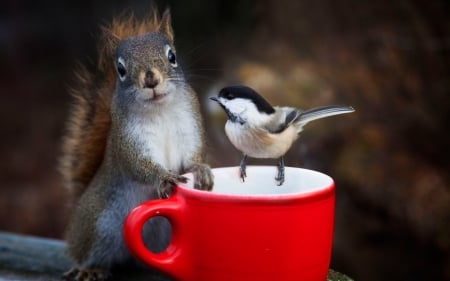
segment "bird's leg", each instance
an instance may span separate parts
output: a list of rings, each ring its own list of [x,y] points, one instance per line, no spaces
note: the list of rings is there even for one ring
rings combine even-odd
[[[246,173],[246,165],[247,155],[244,154],[242,159],[240,163],[240,176],[243,182],[245,181],[245,177],[247,176]]]
[[[284,167],[285,169],[284,158],[282,155],[279,159],[278,168],[278,173],[276,178],[275,178],[278,183],[278,186],[281,186],[284,182],[285,178]]]

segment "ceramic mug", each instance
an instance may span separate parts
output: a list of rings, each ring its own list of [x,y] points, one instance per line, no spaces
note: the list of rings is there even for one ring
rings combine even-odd
[[[247,281],[251,280],[266,281],[325,281],[329,266],[332,245],[334,208],[334,182],[329,176],[312,170],[289,167],[285,168],[285,183],[278,187],[275,180],[276,168],[267,166],[248,166],[245,183],[240,180],[238,167],[220,168],[213,169],[214,179],[214,187],[212,192],[194,190],[192,184],[192,175],[188,174],[189,182],[175,187],[173,194],[167,199],[147,201],[131,211],[124,224],[124,239],[131,253],[150,267],[156,268],[178,280],[195,281]],[[164,216],[170,221],[172,228],[171,240],[167,248],[159,253],[153,253],[144,246],[141,233],[145,222],[155,216]]]

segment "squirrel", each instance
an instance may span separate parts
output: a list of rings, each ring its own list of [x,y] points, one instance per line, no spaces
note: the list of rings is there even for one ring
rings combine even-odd
[[[143,201],[167,197],[176,184],[188,180],[180,174],[190,172],[194,173],[194,188],[210,191],[214,181],[209,165],[203,163],[204,135],[197,96],[186,80],[176,57],[170,11],[166,9],[160,18],[155,11],[149,19],[139,20],[131,14],[114,19],[109,26],[103,27],[96,72],[90,73],[87,67],[81,66],[76,75],[76,86],[71,91],[75,101],[69,114],[67,129],[64,139],[60,167],[65,183],[73,192],[74,208],[66,234],[68,253],[76,265],[63,276],[63,280],[88,281],[107,279],[113,266],[122,264],[132,259],[123,241],[122,234],[123,223],[129,211]],[[170,225],[167,220],[155,218],[150,221],[144,230],[144,239],[151,250],[157,252],[162,251],[170,239]]]

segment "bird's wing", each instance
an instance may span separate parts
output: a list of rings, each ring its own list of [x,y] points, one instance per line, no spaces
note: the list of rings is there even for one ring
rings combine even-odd
[[[275,107],[276,112],[275,113],[274,117],[272,118],[270,122],[265,125],[265,129],[269,132],[275,134],[283,132],[283,131],[297,120],[301,115],[301,111],[295,108],[289,107]]]

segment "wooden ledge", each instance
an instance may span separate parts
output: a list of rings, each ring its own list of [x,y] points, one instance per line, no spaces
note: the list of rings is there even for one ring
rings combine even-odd
[[[65,242],[60,240],[51,239],[28,236],[10,233],[0,232],[0,280],[5,281],[58,281],[64,272],[71,268],[71,263],[65,254]],[[113,272],[113,277],[110,281],[169,281],[169,278],[159,273],[149,270],[133,267],[125,267]],[[326,281],[353,281],[345,275],[330,269],[328,276]]]

